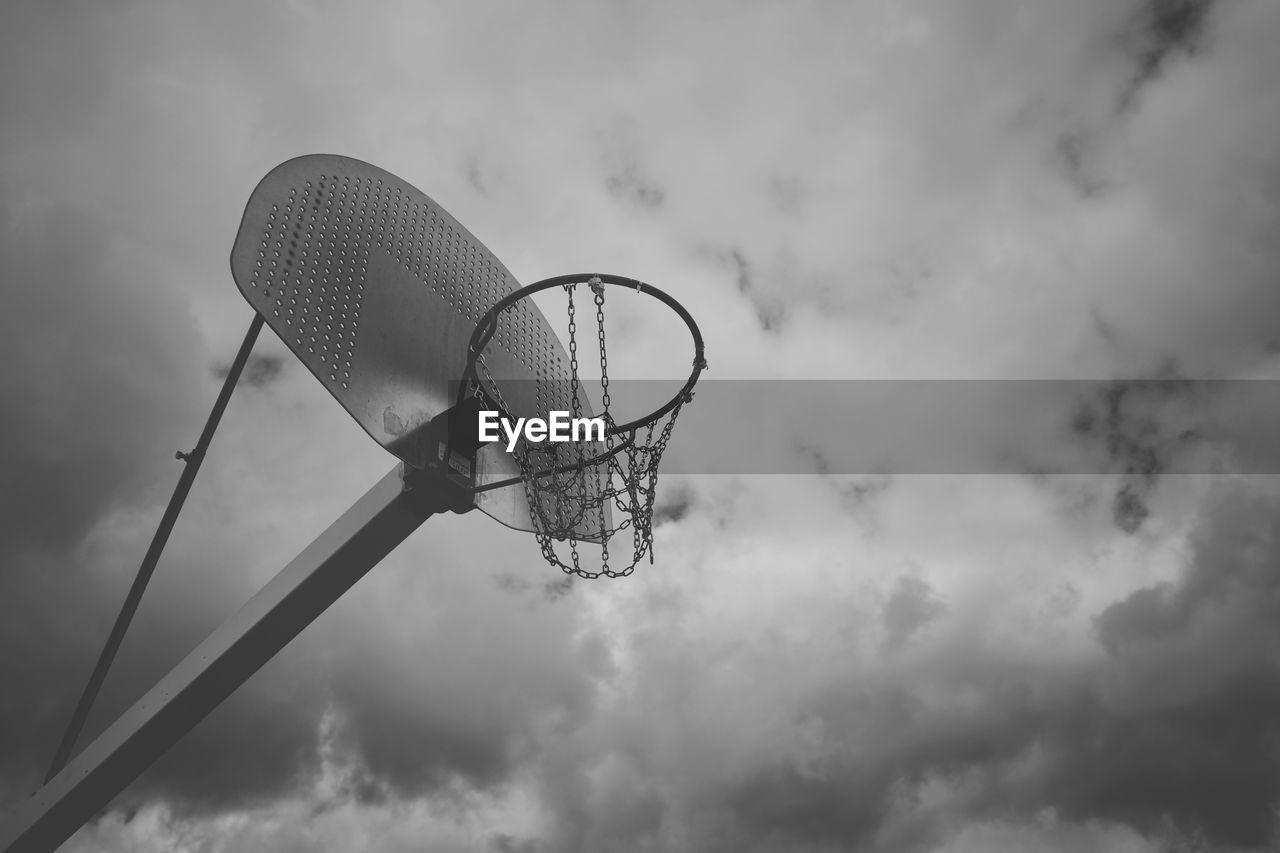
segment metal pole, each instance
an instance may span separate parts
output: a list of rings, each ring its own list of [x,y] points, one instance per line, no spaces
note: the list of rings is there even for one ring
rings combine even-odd
[[[445,507],[429,486],[419,485],[398,465],[313,541],[307,548],[171,671],[157,685],[16,811],[10,822],[0,828],[0,850],[4,853],[44,853],[58,847],[145,769],[227,697],[429,517]]]
[[[114,624],[76,706],[45,778],[46,784],[66,765],[87,719],[90,710],[125,635],[197,474],[219,422],[263,324],[263,317],[255,312],[253,318],[195,447],[190,453],[178,452],[177,457],[186,463],[183,471]]]

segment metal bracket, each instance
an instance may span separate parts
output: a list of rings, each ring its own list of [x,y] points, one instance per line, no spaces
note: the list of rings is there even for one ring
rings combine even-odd
[[[461,514],[475,509],[475,478],[474,455],[468,459],[463,453],[449,449],[447,445],[441,443],[443,458],[426,469],[415,469],[406,465],[404,469],[403,489],[407,498],[414,506],[427,513],[451,512]]]

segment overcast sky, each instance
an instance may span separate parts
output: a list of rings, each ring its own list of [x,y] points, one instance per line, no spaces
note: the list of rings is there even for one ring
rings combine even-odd
[[[1280,5],[1273,0],[905,0],[893,2],[45,2],[9,0],[0,12],[0,400],[0,817],[36,788],[176,478],[250,317],[226,262],[244,204],[257,181],[281,160],[314,151],[355,156],[402,176],[443,205],[524,280],[594,268],[649,280],[676,295],[702,323],[714,379],[1096,379],[1096,415],[1074,422],[1074,437],[1122,458],[1160,426],[1115,414],[1147,392],[1123,379],[1278,378],[1280,361]],[[433,518],[67,845],[70,851],[874,851],[897,852],[1267,850],[1280,841],[1280,484],[1260,475],[1178,476],[1123,464],[1089,474],[851,475],[823,463],[859,438],[852,422],[806,447],[813,474],[670,477],[659,494],[658,561],[625,581],[561,584],[532,541],[477,514]],[[269,332],[260,343],[85,734],[95,736],[392,465]],[[622,334],[617,357],[636,366],[670,341]]]

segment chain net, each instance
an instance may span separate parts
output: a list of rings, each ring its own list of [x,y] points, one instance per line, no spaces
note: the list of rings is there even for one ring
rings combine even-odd
[[[586,578],[629,576],[645,555],[653,562],[653,514],[659,465],[680,411],[692,395],[686,392],[667,413],[637,428],[617,434],[611,407],[604,321],[605,286],[594,276],[587,283],[593,294],[600,363],[601,417],[606,426],[604,439],[542,443],[536,446],[522,441],[514,452],[542,557],[565,573]],[[584,417],[585,394],[579,375],[575,282],[563,285],[568,301],[569,400],[572,419]],[[623,569],[610,567],[612,537],[630,532],[631,557]],[[481,351],[476,361],[482,384],[504,410],[510,411]],[[600,546],[599,571],[584,566],[580,546],[586,541]],[[582,531],[590,531],[589,538],[582,538]]]

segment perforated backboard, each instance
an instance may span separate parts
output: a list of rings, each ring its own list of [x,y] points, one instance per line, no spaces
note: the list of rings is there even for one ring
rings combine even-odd
[[[475,237],[429,197],[395,175],[355,159],[333,155],[309,155],[286,161],[265,176],[250,197],[231,255],[232,277],[248,302],[371,437],[409,465],[423,469],[431,452],[426,432],[431,419],[453,405],[453,387],[464,371],[467,342],[480,316],[519,285],[503,264]],[[513,415],[545,417],[548,409],[567,409],[568,354],[535,304],[524,299],[504,314],[502,328],[485,351],[490,372],[510,389],[504,400]],[[478,493],[476,506],[498,521],[521,530],[532,529],[523,488],[517,486]],[[519,476],[515,461],[497,444],[481,447],[475,464],[479,484]],[[598,515],[580,532],[585,539],[602,520]]]

